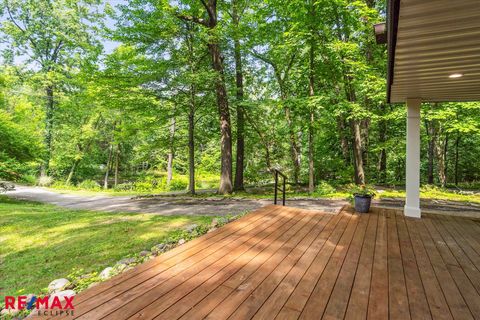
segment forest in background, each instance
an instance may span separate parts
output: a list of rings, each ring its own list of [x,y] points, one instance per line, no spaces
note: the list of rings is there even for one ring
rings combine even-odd
[[[111,188],[122,191],[187,190],[193,194],[196,188],[216,188],[223,194],[272,181],[272,170],[277,169],[287,174],[291,183],[305,185],[311,193],[319,185],[365,184],[403,185],[405,176],[405,105],[386,104],[386,47],[375,43],[373,25],[385,20],[385,0],[223,0],[134,0],[126,2],[106,2],[94,0],[0,0],[0,42],[2,54],[0,69],[0,179],[54,186],[74,186],[87,189]],[[446,186],[478,187],[480,178],[480,103],[440,103],[422,105],[422,183]],[[103,48],[105,41],[117,41],[120,45],[108,55]]]

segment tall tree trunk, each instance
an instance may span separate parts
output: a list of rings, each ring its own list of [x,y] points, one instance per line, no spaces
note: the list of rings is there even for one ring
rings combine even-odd
[[[72,179],[75,171],[80,161],[80,159],[75,159],[69,172],[69,174],[65,182],[66,185],[70,185]]]
[[[208,50],[211,58],[212,68],[216,73],[215,86],[216,97],[220,123],[221,145],[221,167],[220,184],[218,192],[221,194],[231,193],[233,189],[232,178],[232,144],[231,127],[230,112],[228,102],[227,92],[225,83],[224,70],[221,51],[215,31],[218,23],[217,14],[217,0],[206,0],[202,2],[208,16],[208,19],[199,18],[181,14],[177,14],[177,17],[185,21],[197,23],[209,29]]]
[[[172,180],[173,176],[173,170],[174,150],[174,143],[176,127],[176,121],[174,117],[172,117],[171,120],[170,129],[169,146],[169,150],[167,158],[167,185],[169,186]]]
[[[382,145],[379,156],[378,175],[378,179],[380,183],[385,184],[387,175],[387,155],[386,150],[384,145],[385,145],[387,138],[387,121],[383,117],[385,114],[386,108],[385,104],[381,104],[380,108],[382,113],[382,118],[380,119],[379,126],[379,143]]]
[[[308,188],[310,193],[314,193],[314,128],[314,121],[315,119],[313,106],[310,106],[310,113],[308,131],[308,151],[309,173],[309,181]],[[312,97],[315,95],[315,85],[314,81],[315,69],[315,63],[314,59],[315,51],[315,45],[314,32],[315,31],[311,30],[310,48],[309,57],[309,96]],[[314,10],[314,4],[312,1],[311,8],[311,18],[313,19],[315,13]]]
[[[445,164],[444,168],[445,184],[445,186],[448,182],[448,151],[449,135],[447,131],[445,138],[444,148],[443,152],[443,156]]]
[[[363,160],[362,149],[362,137],[360,124],[360,120],[356,119],[350,119],[350,126],[352,135],[353,157],[354,162],[355,182],[357,184],[365,184],[365,177]],[[356,102],[356,93],[352,85],[352,80],[350,76],[346,75],[344,76],[345,84],[345,89],[347,98],[349,102]]]
[[[117,144],[115,158],[115,162],[114,179],[114,187],[117,187],[118,183],[119,175],[119,168],[120,148],[120,144]]]
[[[460,139],[460,135],[458,132],[457,135],[455,143],[455,162],[454,166],[455,174],[455,185],[458,186],[459,178],[459,174],[458,170],[459,164],[459,149]]]
[[[440,184],[444,188],[446,184],[445,167],[445,148],[446,140],[442,136],[442,129],[441,124],[437,125],[433,126],[435,131],[434,138],[435,136],[434,145],[435,145],[434,149],[436,158],[437,166],[437,173]]]
[[[355,181],[356,184],[365,184],[365,176],[363,167],[362,146],[362,140],[361,135],[360,124],[358,120],[351,120],[351,127],[353,138],[352,140],[354,159]]]
[[[425,121],[425,125],[428,138],[428,153],[427,151],[428,157],[427,176],[427,180],[428,184],[433,184],[434,182],[434,163],[435,141],[435,132],[433,124],[432,124],[427,121]]]
[[[232,182],[232,147],[231,124],[229,108],[225,83],[221,53],[218,43],[209,43],[208,45],[210,54],[212,59],[213,68],[217,73],[217,78],[215,82],[215,88],[220,121],[221,145],[221,169],[220,184],[218,192],[221,194],[226,194],[231,193],[233,189]]]
[[[244,132],[244,112],[242,103],[244,99],[243,78],[243,72],[241,51],[241,47],[238,35],[236,32],[234,42],[234,56],[235,60],[236,82],[237,124],[236,157],[236,165],[234,186],[234,190],[239,191],[244,191],[244,147],[245,143]],[[237,33],[239,27],[240,17],[238,11],[238,5],[237,1],[234,1],[232,11],[232,17]]]
[[[188,118],[188,142],[189,158],[188,156],[189,162],[189,193],[194,196],[195,193],[195,140],[194,136],[195,122],[195,111],[196,107],[195,102],[195,91],[194,86],[191,86],[191,95],[190,108]]]
[[[46,95],[46,106],[45,129],[45,134],[44,138],[46,147],[46,151],[44,161],[41,168],[41,176],[47,176],[49,172],[50,161],[52,152],[52,137],[53,133],[54,111],[54,89],[52,85],[48,85],[45,89]]]
[[[110,168],[112,159],[113,149],[113,143],[111,143],[109,149],[108,157],[107,159],[106,170],[104,178],[104,189],[108,189],[108,183]]]
[[[299,183],[300,164],[299,157],[299,148],[296,137],[293,127],[293,125],[291,117],[291,111],[289,107],[285,107],[285,115],[287,123],[289,129],[290,149],[291,160],[293,164],[294,168],[293,169],[294,183],[297,184]]]

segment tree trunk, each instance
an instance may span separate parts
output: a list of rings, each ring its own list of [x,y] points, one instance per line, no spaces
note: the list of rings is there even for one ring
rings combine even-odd
[[[355,182],[357,184],[365,184],[365,179],[363,159],[362,150],[362,137],[360,124],[360,120],[356,119],[350,119],[350,126],[352,135],[353,157],[354,162]],[[351,82],[353,81],[350,76],[346,75],[344,76],[345,86],[345,90],[346,96],[349,102],[356,102],[356,94]]]
[[[117,144],[116,152],[115,157],[115,162],[114,179],[114,187],[117,187],[118,183],[119,173],[119,167],[120,149],[120,144]]]
[[[189,114],[188,119],[188,139],[189,161],[189,193],[194,196],[195,192],[195,142],[194,138],[195,120],[195,91],[192,85],[191,92],[191,101]]]
[[[446,133],[444,146],[443,155],[445,165],[444,170],[445,182],[445,186],[448,182],[448,151],[449,135],[450,134]]]
[[[215,88],[217,104],[220,122],[221,146],[221,167],[220,184],[218,192],[221,194],[226,194],[231,193],[233,189],[232,180],[232,148],[231,125],[230,114],[226,87],[225,82],[221,50],[215,32],[218,23],[217,14],[217,0],[201,1],[208,16],[207,20],[201,18],[178,14],[176,16],[185,21],[194,22],[208,28],[210,32],[208,42],[208,50],[211,58],[212,68],[216,73]]]
[[[384,146],[386,142],[387,138],[387,121],[383,117],[385,114],[385,104],[381,104],[382,117],[379,123],[379,143],[382,145],[379,156],[378,175],[378,179],[380,183],[385,184],[387,176],[387,155],[386,150]]]
[[[172,180],[173,176],[173,169],[174,149],[174,142],[176,126],[176,121],[174,117],[172,117],[171,120],[170,128],[169,151],[167,158],[167,186],[169,186]]]
[[[438,177],[441,187],[445,187],[446,183],[445,168],[445,142],[446,142],[441,136],[441,128],[436,128],[435,141],[435,147],[434,149],[437,162],[437,173]]]
[[[309,182],[308,187],[309,193],[314,193],[314,141],[314,119],[315,121],[314,112],[314,108],[310,105],[310,113],[308,131],[308,151],[309,173]],[[315,95],[314,77],[315,67],[314,63],[315,47],[314,34],[312,29],[310,45],[309,60],[309,96],[312,97]],[[314,15],[314,8],[312,2],[311,13],[312,19]]]
[[[69,172],[69,174],[65,182],[66,185],[70,185],[72,179],[75,171],[80,161],[80,159],[75,159],[73,164]]]
[[[295,133],[293,129],[293,124],[291,118],[291,112],[289,107],[285,107],[285,115],[287,123],[289,129],[290,149],[291,160],[294,167],[293,170],[293,178],[295,184],[298,184],[299,182],[300,163],[299,160],[299,149],[296,138]]]
[[[345,120],[342,116],[338,116],[337,119],[337,129],[339,133],[340,139],[340,143],[343,157],[346,165],[350,165],[351,160],[350,153],[350,149],[348,140],[345,134],[345,133],[347,126],[345,122]]]
[[[108,183],[110,167],[112,159],[113,149],[113,144],[110,144],[109,150],[106,167],[106,170],[104,178],[104,189],[108,189]]]
[[[358,120],[351,120],[351,127],[353,139],[352,140],[354,159],[355,183],[358,184],[365,184],[365,176],[363,167],[362,146],[362,140],[361,135],[360,124]]]
[[[433,124],[429,124],[429,122],[425,121],[426,130],[428,137],[428,159],[427,176],[427,180],[428,184],[433,184],[434,182],[434,161],[435,139],[435,132]]]
[[[313,144],[314,139],[313,126],[314,120],[314,116],[313,109],[310,113],[310,119],[308,137],[308,150],[309,160],[308,158],[309,164],[309,192],[313,194],[315,186],[314,183],[314,142]]]
[[[236,72],[236,88],[237,116],[237,127],[236,156],[236,165],[234,187],[234,191],[244,191],[244,147],[245,143],[244,136],[244,112],[242,103],[244,99],[243,78],[242,60],[240,42],[237,34],[235,34],[234,45],[235,70]],[[239,23],[240,18],[238,14],[237,2],[235,0],[233,4],[232,15],[233,20],[236,30],[234,31],[238,31]]]
[[[44,161],[41,168],[41,176],[47,176],[49,172],[49,168],[52,151],[52,137],[53,133],[54,111],[54,90],[52,85],[48,85],[45,89],[46,95],[46,106],[45,129],[45,134],[44,138],[45,142],[46,150]]]
[[[460,140],[460,136],[457,132],[457,135],[455,143],[455,162],[454,166],[455,174],[455,185],[458,186],[459,178],[458,166],[459,164],[459,148]]]
[[[232,192],[232,147],[231,124],[229,108],[225,83],[221,53],[218,43],[210,43],[208,44],[210,55],[211,55],[213,68],[217,73],[217,78],[215,82],[215,88],[220,121],[221,145],[221,167],[220,184],[218,192],[221,194],[227,194]]]

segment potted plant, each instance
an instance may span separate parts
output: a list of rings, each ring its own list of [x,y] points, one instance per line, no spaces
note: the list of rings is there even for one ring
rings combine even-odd
[[[359,185],[361,186],[356,186],[352,191],[355,211],[359,213],[368,213],[370,209],[371,203],[372,198],[375,196],[375,189],[365,185]]]

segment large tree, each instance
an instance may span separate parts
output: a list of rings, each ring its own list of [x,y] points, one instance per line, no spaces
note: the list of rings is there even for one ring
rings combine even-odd
[[[89,61],[93,61],[100,52],[99,42],[95,39],[93,26],[97,23],[101,16],[97,11],[97,5],[101,2],[92,0],[77,1],[73,2],[64,0],[55,1],[43,0],[1,0],[0,5],[0,13],[5,19],[1,26],[0,33],[12,46],[6,50],[11,50],[11,54],[29,64],[38,74],[44,93],[43,99],[45,107],[45,131],[44,138],[46,150],[42,167],[42,174],[48,174],[49,167],[52,150],[52,139],[54,124],[56,100],[56,92],[61,89],[62,81],[78,68],[86,68]]]

